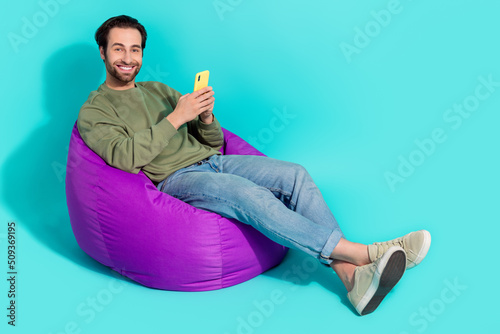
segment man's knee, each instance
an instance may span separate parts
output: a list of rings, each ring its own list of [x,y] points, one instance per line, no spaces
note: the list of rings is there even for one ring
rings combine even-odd
[[[301,179],[305,177],[309,177],[309,174],[305,167],[302,166],[302,165],[295,163],[290,163],[290,168],[292,172],[296,179],[298,178]]]

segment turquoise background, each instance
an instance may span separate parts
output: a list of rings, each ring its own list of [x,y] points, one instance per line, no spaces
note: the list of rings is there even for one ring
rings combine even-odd
[[[500,83],[500,1],[432,1],[428,0],[374,1],[276,1],[250,0],[164,1],[28,0],[3,4],[1,15],[2,84],[0,251],[1,333],[347,333],[490,333],[498,331],[498,259],[500,160],[498,156],[500,92],[498,84],[486,88],[480,78]],[[215,112],[224,127],[251,141],[269,156],[306,165],[350,240],[366,243],[391,239],[416,229],[427,228],[434,238],[427,260],[406,275],[374,314],[359,318],[349,305],[342,284],[328,268],[320,268],[299,252],[290,251],[282,265],[238,286],[212,292],[188,293],[152,290],[121,278],[88,257],[78,247],[71,231],[64,194],[64,170],[70,133],[81,105],[104,79],[104,68],[92,36],[99,25],[109,17],[122,14],[134,16],[147,28],[149,36],[139,80],[159,80],[186,94],[191,91],[195,73],[209,68],[216,99]],[[7,222],[17,222],[18,268],[17,327],[7,326]],[[419,165],[391,188],[385,173],[398,173],[401,156]],[[473,110],[467,118],[449,120],[448,108],[465,103]],[[442,131],[442,143],[428,144],[434,130]],[[415,141],[427,143],[427,156],[421,151]],[[347,44],[356,49],[350,56],[343,52]]]

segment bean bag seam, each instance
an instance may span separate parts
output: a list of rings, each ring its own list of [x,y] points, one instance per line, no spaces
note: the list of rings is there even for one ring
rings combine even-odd
[[[102,206],[102,200],[101,196],[98,196],[97,189],[103,189],[101,185],[101,177],[99,177],[98,180],[98,184],[95,185],[92,189],[95,195],[96,201],[97,210],[95,210],[98,219],[97,220],[100,235],[102,236],[102,241],[106,250],[107,257],[110,261],[110,265],[112,265],[112,268],[116,268],[114,260],[112,258],[109,250],[108,243],[106,240],[106,237],[102,230],[101,219],[101,214],[100,214]],[[100,165],[102,166],[99,166],[99,171],[100,173],[104,166]],[[120,274],[122,274],[122,270],[121,268],[117,268],[120,272]]]
[[[220,217],[217,221],[219,234],[219,241],[220,263],[220,280],[219,278],[220,284],[220,288],[223,288],[224,286],[224,258],[225,254],[223,253],[222,236],[221,226],[220,221]]]
[[[112,261],[110,257],[108,246],[104,239],[104,236],[102,232],[101,222],[99,214],[99,210],[95,209],[90,211],[94,216],[89,216],[86,220],[90,221],[93,219],[98,222],[99,232],[100,237],[101,235],[101,240],[106,250],[107,256],[108,261],[97,255],[97,253],[95,257],[88,254],[90,256],[100,263]],[[76,129],[77,135],[76,137],[72,132],[72,137],[70,140],[70,150],[72,147],[74,151],[75,150],[74,146],[84,146],[90,150],[86,144],[81,137],[77,128],[76,121],[73,127],[73,133]],[[92,190],[95,206],[97,208],[99,204],[99,199],[96,189],[99,185],[95,185],[90,189]],[[97,168],[93,170],[96,176],[100,175],[100,170],[102,170],[102,165],[96,164]],[[76,159],[78,158],[83,159],[78,152]],[[94,154],[96,153],[91,150]],[[100,180],[100,176],[98,179]],[[99,170],[98,172],[97,167]]]

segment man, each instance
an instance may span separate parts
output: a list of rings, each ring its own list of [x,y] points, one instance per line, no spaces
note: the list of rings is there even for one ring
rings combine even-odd
[[[324,264],[332,267],[347,288],[349,300],[361,315],[373,312],[387,294],[401,278],[405,270],[419,264],[426,255],[430,245],[430,234],[425,229],[388,242],[365,245],[346,240],[338,224],[306,170],[299,165],[265,157],[229,155],[224,157],[219,151],[223,144],[222,128],[214,115],[214,94],[212,86],[184,95],[159,82],[134,82],[140,70],[147,37],[146,30],[137,20],[124,15],[108,19],[99,27],[95,36],[106,70],[106,80],[97,90],[92,92],[80,111],[77,127],[86,144],[110,165],[132,173],[144,172],[160,190],[201,209],[216,212],[223,216],[237,219],[254,227],[272,240],[288,247],[300,250],[316,258]]]

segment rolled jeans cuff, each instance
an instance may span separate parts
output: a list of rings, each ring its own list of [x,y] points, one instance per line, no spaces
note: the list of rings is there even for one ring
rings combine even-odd
[[[335,228],[332,232],[324,246],[321,252],[320,257],[320,262],[326,265],[330,265],[333,260],[329,257],[339,242],[341,238],[345,238],[340,228]]]

